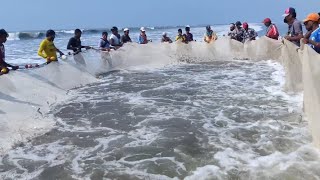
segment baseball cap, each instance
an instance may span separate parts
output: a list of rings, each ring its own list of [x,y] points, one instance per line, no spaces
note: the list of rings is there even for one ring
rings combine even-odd
[[[265,18],[263,21],[263,23],[271,23],[271,19],[269,18]]]
[[[246,22],[245,22],[241,25],[245,28],[246,27],[248,27],[248,23]]]
[[[141,26],[140,31],[144,31],[143,32],[146,30],[144,29],[146,28],[142,27]]]
[[[123,30],[124,32],[129,31],[129,30],[130,29],[126,28]]]
[[[319,20],[319,14],[317,13],[312,13],[310,14],[306,17],[307,18],[302,21],[304,22],[311,21],[318,22]]]
[[[241,26],[242,25],[240,21],[238,21],[234,24],[237,26]]]
[[[290,7],[285,10],[285,14],[284,14],[281,16],[285,17],[296,12],[294,8]]]

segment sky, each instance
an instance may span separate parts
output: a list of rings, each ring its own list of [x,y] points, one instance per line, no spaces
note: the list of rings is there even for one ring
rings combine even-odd
[[[298,19],[303,20],[308,13],[313,12],[320,12],[320,0],[122,0],[118,1],[102,0],[14,0],[2,0],[1,5],[0,17],[3,17],[0,21],[0,27],[11,31],[34,30],[58,29],[91,28],[107,28],[111,26],[127,27],[152,26],[192,25],[217,24],[227,24],[239,20],[243,22],[258,23],[267,17],[271,18],[274,22],[283,23],[282,15],[287,7],[293,7],[297,9]]]

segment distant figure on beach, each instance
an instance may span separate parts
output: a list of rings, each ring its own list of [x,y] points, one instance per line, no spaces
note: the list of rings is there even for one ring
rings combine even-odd
[[[217,40],[217,35],[212,31],[214,30],[212,30],[210,25],[206,26],[206,32],[204,36],[204,42],[208,43],[215,42],[213,41]]]
[[[4,43],[8,40],[6,39],[10,36],[9,35],[4,29],[1,29],[0,32],[0,75],[6,74],[10,72],[9,71],[8,67],[12,68],[12,70],[15,70],[19,68],[19,66],[14,66],[7,63],[6,64],[5,57],[5,50]]]
[[[48,30],[46,33],[46,38],[42,41],[38,50],[38,55],[45,59],[48,64],[54,61],[57,61],[57,52],[59,52],[60,56],[64,55],[60,50],[55,47],[54,43],[55,35],[56,35],[55,31],[51,30]]]
[[[165,42],[172,43],[172,40],[168,37],[166,32],[163,32],[161,42],[164,43]]]
[[[229,29],[230,27],[228,34],[228,35],[230,38],[231,39],[232,39],[236,40],[236,27],[234,23],[231,23]]]
[[[182,34],[182,29],[178,29],[178,35],[176,37],[175,41],[177,42],[188,43],[188,41],[186,39],[185,35]]]
[[[310,36],[308,39],[306,38],[303,39],[303,42],[306,44],[310,45],[316,52],[320,53],[320,35],[319,18],[319,14],[315,13],[310,13],[304,21],[303,21],[307,31],[311,32]]]
[[[124,34],[121,38],[121,42],[124,43],[132,42],[132,41],[129,35],[129,29],[127,28],[124,29]]]
[[[279,36],[279,32],[275,24],[272,23],[270,18],[265,18],[263,21],[264,25],[267,27],[266,34],[265,36],[272,39],[278,40]]]
[[[244,22],[242,26],[243,28],[243,43],[246,43],[244,42],[249,41],[256,40],[256,38],[258,35],[256,31],[254,29],[250,28],[249,27],[248,23]]]
[[[185,32],[186,41],[189,42],[194,41],[193,36],[192,32],[191,34],[190,31],[190,27],[188,24],[185,28],[186,34]]]
[[[140,30],[140,34],[138,39],[138,43],[141,44],[147,44],[149,42],[147,37],[146,32],[144,27],[141,27]]]
[[[236,28],[235,26],[235,40],[240,41],[238,42],[243,42],[244,31],[242,27],[240,26],[242,25],[240,21],[237,21],[235,24]]]
[[[289,7],[289,8],[285,10],[285,14],[283,14],[284,19],[284,23],[288,24],[288,30],[287,34],[284,38],[298,46],[300,46],[300,41],[303,37],[303,34],[302,25],[300,21],[296,19],[297,14],[296,13],[295,9],[291,7]]]

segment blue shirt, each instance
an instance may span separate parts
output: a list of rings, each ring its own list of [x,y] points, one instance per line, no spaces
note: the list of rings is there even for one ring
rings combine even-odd
[[[108,40],[106,40],[100,39],[99,46],[101,48],[110,48],[110,44]]]
[[[312,32],[310,37],[309,40],[311,40],[317,43],[320,43],[320,27],[318,28]],[[313,45],[309,44],[316,52],[320,53],[320,48],[318,48]]]
[[[147,36],[145,36],[145,38],[141,35],[139,35],[138,42],[140,44],[145,44],[149,41],[145,41],[147,40]]]

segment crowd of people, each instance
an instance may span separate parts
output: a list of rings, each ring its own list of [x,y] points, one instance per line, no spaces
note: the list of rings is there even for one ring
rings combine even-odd
[[[300,41],[312,47],[316,52],[320,53],[320,13],[311,13],[303,20],[307,33],[303,34],[302,22],[297,19],[297,14],[294,8],[291,7],[287,9],[283,15],[284,21],[288,26],[288,30],[284,38],[298,46],[300,46]],[[109,51],[112,49],[117,49],[121,47],[126,43],[133,42],[130,37],[128,28],[124,28],[122,37],[119,33],[117,27],[112,27],[110,36],[108,39],[108,32],[102,32],[102,36],[99,42],[99,50],[104,51]],[[39,56],[45,59],[47,64],[58,60],[57,53],[61,55],[59,56],[65,55],[54,45],[54,41],[56,34],[54,30],[47,30],[46,37],[41,43],[38,52]],[[230,29],[227,35],[229,38],[243,43],[250,41],[255,40],[258,35],[256,31],[249,27],[248,23],[239,21],[230,24]],[[15,70],[19,69],[19,66],[15,66],[7,63],[5,60],[5,52],[4,43],[6,42],[9,35],[4,29],[0,29],[0,75],[8,73],[10,69]],[[80,52],[82,48],[90,49],[91,47],[82,45],[81,40],[82,31],[80,29],[76,29],[74,33],[74,37],[70,38],[66,49],[73,51],[75,55]],[[279,32],[277,26],[273,24],[270,18],[264,18],[263,23],[266,27],[266,32],[265,36],[275,40],[279,40]],[[178,29],[178,33],[175,39],[176,42],[187,43],[194,41],[193,35],[190,31],[190,26],[186,26],[184,35],[182,29]],[[203,40],[207,43],[212,43],[219,38],[209,25],[207,25]],[[148,39],[145,28],[141,27],[137,43],[142,44],[146,44],[153,41]],[[161,43],[170,43],[174,42],[168,36],[166,32],[163,32],[161,39]]]

